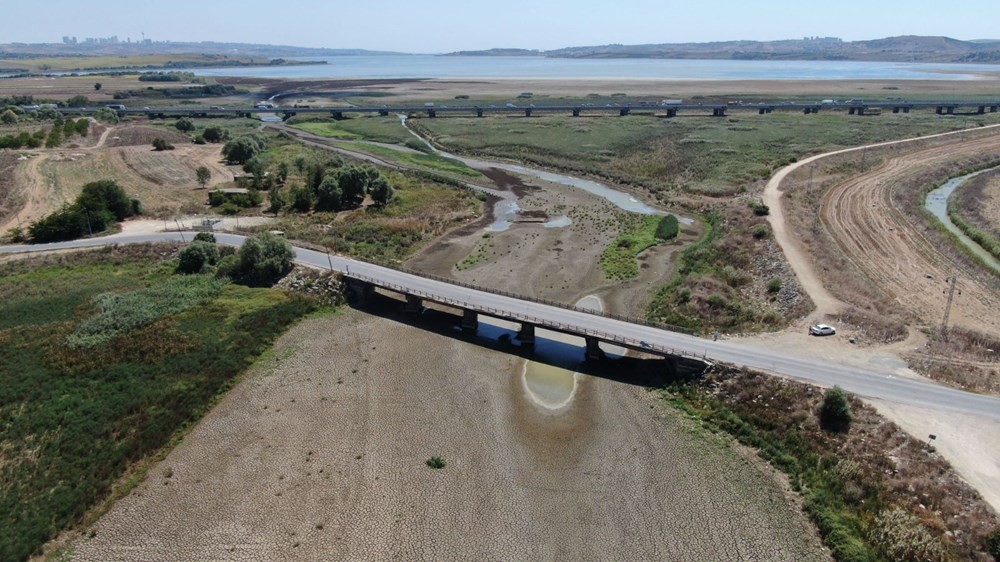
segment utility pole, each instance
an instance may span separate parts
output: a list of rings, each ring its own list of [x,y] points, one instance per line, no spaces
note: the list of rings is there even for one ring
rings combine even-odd
[[[941,329],[943,339],[947,342],[947,326],[953,301],[956,290],[957,279],[957,275],[954,274],[944,280],[951,285],[944,291],[948,293],[947,302]],[[960,290],[957,294],[961,294]]]

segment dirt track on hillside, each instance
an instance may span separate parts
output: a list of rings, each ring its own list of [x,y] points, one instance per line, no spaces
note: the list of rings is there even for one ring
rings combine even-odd
[[[304,321],[278,341],[269,360],[261,361],[136,488],[97,523],[93,538],[81,537],[72,544],[75,560],[812,560],[826,559],[800,510],[788,502],[768,469],[711,433],[691,430],[690,422],[667,408],[640,386],[580,374],[571,403],[559,410],[548,410],[531,401],[523,381],[523,358],[352,309],[343,314]],[[448,466],[434,471],[424,464],[430,456],[443,456]]]
[[[897,186],[926,171],[967,155],[995,153],[1000,159],[1000,134],[965,141],[955,136],[956,142],[917,151],[891,159],[878,168],[834,186],[824,197],[821,214],[823,224],[841,250],[860,271],[903,308],[927,324],[936,324],[943,318],[947,300],[943,281],[952,274],[960,275],[961,296],[953,302],[951,323],[997,336],[1000,330],[996,323],[1000,300],[996,285],[977,276],[963,274],[965,267],[951,256],[959,250],[938,246],[922,234],[922,230],[900,211],[901,204]]]

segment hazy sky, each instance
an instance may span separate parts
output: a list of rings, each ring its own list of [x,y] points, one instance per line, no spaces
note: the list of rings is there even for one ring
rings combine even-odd
[[[62,35],[130,37],[137,41],[143,33],[154,40],[195,41],[207,40],[430,53],[498,47],[547,48],[615,43],[631,44],[745,39],[760,40],[799,38],[806,36],[835,36],[848,40],[871,39],[897,35],[942,35],[966,40],[998,37],[995,14],[997,0],[956,0],[946,3],[928,0],[708,0],[603,0],[495,0],[483,3],[472,0],[355,0],[350,2],[310,0],[174,0],[143,2],[119,0],[84,2],[77,0],[48,0],[44,2],[4,1],[0,42],[60,42]]]

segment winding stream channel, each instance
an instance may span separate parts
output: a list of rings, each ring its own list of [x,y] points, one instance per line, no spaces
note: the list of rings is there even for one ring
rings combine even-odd
[[[406,115],[399,114],[400,123],[412,135],[418,139],[437,155],[459,161],[477,170],[496,168],[519,175],[533,177],[543,181],[560,184],[585,191],[604,199],[624,210],[646,215],[667,215],[666,211],[654,208],[628,194],[598,182],[516,164],[478,159],[456,155],[439,149],[408,126]],[[515,195],[505,193],[505,197],[496,203],[494,210],[495,222],[487,229],[491,231],[503,231],[510,227],[520,209]],[[571,219],[564,215],[550,218],[544,225],[552,229],[571,225]],[[683,224],[693,224],[693,218],[678,216],[678,220]]]
[[[969,237],[956,225],[952,221],[947,210],[949,198],[956,189],[967,181],[983,173],[1000,169],[1000,166],[975,172],[951,179],[939,187],[929,192],[925,199],[925,208],[929,211],[972,252],[995,271],[1000,272],[1000,262],[981,246]]]

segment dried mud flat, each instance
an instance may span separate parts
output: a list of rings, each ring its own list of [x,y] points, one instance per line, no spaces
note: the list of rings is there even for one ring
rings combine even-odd
[[[643,387],[581,375],[572,402],[560,410],[546,410],[534,404],[524,391],[522,358],[350,309],[345,313],[304,321],[279,340],[269,359],[262,360],[143,482],[99,521],[92,537],[79,537],[69,546],[75,560],[247,560],[416,559],[828,560],[801,511],[789,504],[783,489],[766,469],[715,436],[693,431],[690,422],[661,407]],[[435,471],[424,464],[430,456],[443,456],[448,466]]]

